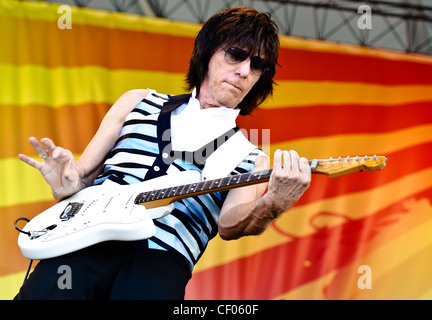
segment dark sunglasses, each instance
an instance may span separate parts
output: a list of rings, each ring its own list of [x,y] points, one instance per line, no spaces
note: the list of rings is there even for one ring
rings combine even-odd
[[[242,62],[246,60],[250,56],[248,52],[240,48],[236,47],[231,47],[227,49],[222,48],[225,52],[225,59],[227,63],[232,64],[237,64]],[[257,76],[261,76],[265,72],[269,70],[267,62],[263,58],[254,55],[250,57],[250,66],[252,73]]]

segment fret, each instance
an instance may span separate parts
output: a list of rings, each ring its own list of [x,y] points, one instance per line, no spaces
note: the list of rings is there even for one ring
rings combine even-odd
[[[207,186],[211,180],[206,180],[200,183],[201,185],[200,191],[209,190],[208,186]],[[210,183],[211,185],[211,182]]]
[[[159,199],[163,198],[164,193],[166,189],[159,189],[161,190],[157,190],[156,193],[155,200],[161,200]]]
[[[232,178],[232,176],[228,176],[223,178],[222,179],[220,186],[223,187],[229,186]]]
[[[177,192],[176,190],[175,196],[178,196],[183,194],[183,191],[187,185],[182,185],[184,186],[178,186],[177,188]]]
[[[209,180],[207,184],[209,184],[207,188],[207,190],[212,190],[213,188],[213,186],[216,180]]]
[[[145,202],[145,198],[143,197],[143,193],[139,193],[141,194],[138,194],[134,201],[135,205],[136,203]]]
[[[169,192],[168,193],[170,197],[175,196],[175,192],[176,194],[177,187],[171,187],[173,188],[169,188]]]
[[[222,179],[215,179],[213,183],[212,184],[212,188],[214,185],[214,188],[216,188],[220,187]]]
[[[240,175],[239,179],[239,183],[248,182],[250,177],[250,174],[243,174],[241,175]]]
[[[230,182],[230,185],[233,185],[239,183],[239,178],[240,180],[239,176],[241,175],[235,175],[233,176],[232,177],[232,178]]]
[[[196,192],[197,190],[198,183],[192,183],[194,184],[190,184],[188,189],[186,193],[185,191],[185,194],[192,193],[192,192]]]
[[[155,200],[155,197],[157,193],[154,191],[156,190],[152,190],[149,194],[150,199],[148,200],[150,201]]]

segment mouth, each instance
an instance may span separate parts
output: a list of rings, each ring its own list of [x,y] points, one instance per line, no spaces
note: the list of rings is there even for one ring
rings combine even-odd
[[[226,81],[226,83],[237,90],[242,91],[243,91],[240,87],[230,82]]]

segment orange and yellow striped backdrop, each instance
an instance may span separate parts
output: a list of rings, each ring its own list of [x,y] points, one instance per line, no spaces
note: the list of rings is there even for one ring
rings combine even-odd
[[[281,36],[280,68],[276,79],[278,84],[274,97],[252,116],[239,119],[239,126],[259,133],[270,132],[270,145],[262,145],[265,150],[272,152],[277,148],[294,149],[310,159],[344,156],[388,155],[388,165],[383,171],[358,173],[335,179],[314,175],[311,186],[297,205],[287,212],[262,235],[229,242],[214,238],[196,269],[187,289],[187,299],[432,299],[432,156],[432,57],[361,48],[345,45],[303,40]],[[57,12],[59,5],[35,2],[0,0],[0,209],[0,299],[12,299],[22,282],[28,263],[21,255],[16,242],[18,234],[11,224],[19,217],[32,217],[53,204],[50,190],[37,171],[20,162],[16,155],[21,152],[37,156],[26,141],[29,136],[50,137],[59,145],[69,149],[78,157],[93,135],[108,108],[125,91],[138,88],[152,88],[164,93],[183,93],[183,81],[194,39],[201,26],[152,18],[72,7],[72,29],[59,29],[57,21],[63,14]]]

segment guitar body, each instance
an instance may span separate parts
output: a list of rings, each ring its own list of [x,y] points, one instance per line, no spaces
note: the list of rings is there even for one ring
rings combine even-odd
[[[38,215],[25,225],[22,231],[32,234],[20,233],[18,240],[18,244],[22,253],[26,258],[38,260],[50,258],[73,252],[100,242],[111,240],[124,240],[129,241],[146,239],[152,237],[156,231],[153,221],[170,213],[174,204],[148,209],[143,205],[134,204],[134,200],[137,194],[142,192],[177,186],[186,183],[193,183],[199,181],[201,175],[196,171],[187,171],[176,175],[164,176],[140,183],[129,185],[119,185],[115,184],[89,187],[62,201]]]

